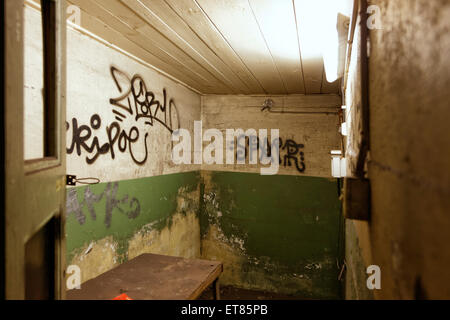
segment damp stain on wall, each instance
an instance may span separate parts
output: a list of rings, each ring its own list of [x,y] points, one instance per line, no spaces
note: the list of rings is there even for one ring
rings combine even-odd
[[[144,252],[183,256],[189,258],[199,257],[200,251],[200,236],[198,216],[199,198],[199,172],[183,173],[109,183],[68,189],[66,232],[67,259],[68,263],[77,265],[81,268],[83,282],[111,269],[117,265]],[[139,212],[136,211],[136,203],[139,203]],[[129,211],[135,213],[130,216]]]
[[[224,272],[221,278],[222,283],[239,287],[302,296],[308,298],[341,298],[338,263],[341,261],[343,244],[340,234],[341,222],[341,207],[337,192],[337,180],[322,178],[286,176],[262,176],[257,174],[243,173],[209,172],[203,171],[202,196],[200,220],[202,240],[202,258],[220,260],[224,262]]]
[[[301,296],[307,298],[341,298],[337,263],[341,252],[339,231],[341,219],[336,180],[299,176],[262,176],[258,174],[201,171],[132,180],[120,181],[114,193],[114,183],[69,189],[68,193],[76,193],[76,198],[68,201],[67,220],[67,250],[69,263],[80,265],[83,282],[143,253],[152,253],[223,261],[224,265],[221,283],[238,287]],[[139,214],[130,216],[127,212],[137,209],[131,202],[135,198],[139,203]]]

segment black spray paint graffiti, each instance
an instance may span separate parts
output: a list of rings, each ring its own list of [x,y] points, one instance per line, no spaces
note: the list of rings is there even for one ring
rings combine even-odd
[[[136,121],[140,119],[144,119],[146,124],[153,126],[155,121],[160,123],[172,133],[174,129],[179,129],[178,112],[174,100],[170,99],[168,103],[166,89],[163,89],[163,102],[156,100],[153,92],[147,90],[146,85],[141,76],[135,74],[130,81],[126,74],[112,66],[110,70],[117,88],[121,94],[119,97],[110,99],[110,104],[118,107],[120,111],[114,109],[113,112],[116,116],[116,120],[122,122],[127,116],[119,111],[126,112],[129,116],[134,116]],[[126,88],[122,87],[119,81],[120,77],[128,83]],[[174,127],[172,116],[175,114],[178,123]]]
[[[78,222],[83,225],[87,219],[82,209],[86,208],[90,215],[92,220],[96,220],[97,216],[94,205],[105,199],[105,219],[104,223],[108,229],[110,227],[112,218],[113,210],[116,209],[121,213],[126,215],[130,219],[134,219],[139,216],[141,208],[139,200],[133,197],[130,200],[128,195],[126,195],[121,199],[117,199],[118,182],[113,183],[108,183],[102,193],[97,195],[93,193],[89,186],[84,189],[83,201],[79,202],[77,195],[77,189],[73,188],[68,190],[67,195],[67,216],[74,214]]]
[[[92,115],[90,119],[90,125],[79,125],[76,118],[72,118],[72,124],[66,123],[66,131],[72,129],[72,141],[69,148],[67,148],[67,154],[71,154],[76,150],[77,155],[81,156],[83,150],[91,155],[86,157],[86,163],[92,164],[102,155],[110,153],[112,159],[115,159],[116,152],[115,145],[121,153],[128,151],[132,159],[137,165],[144,165],[148,158],[148,153],[147,140],[149,133],[145,132],[143,139],[140,139],[141,133],[137,126],[134,125],[128,130],[122,128],[120,123],[127,119],[131,119],[136,125],[140,120],[147,126],[154,126],[155,122],[159,123],[171,133],[176,129],[180,128],[179,118],[177,109],[173,99],[169,99],[167,103],[167,92],[163,88],[163,102],[156,100],[153,92],[147,90],[144,80],[138,75],[133,76],[131,79],[123,72],[112,66],[110,70],[115,84],[118,90],[121,95],[117,98],[111,98],[109,102],[115,109],[112,110],[116,120],[109,125],[105,127],[108,142],[100,144],[97,136],[94,136],[94,132],[102,127],[102,118],[97,114]],[[139,160],[136,154],[135,144],[141,145],[140,150],[144,150],[143,155]]]
[[[78,156],[81,156],[82,149],[86,151],[90,154],[95,153],[90,157],[86,155],[86,162],[90,164],[94,163],[100,155],[110,153],[112,159],[115,159],[115,146],[117,142],[118,151],[123,152],[127,150],[135,163],[141,165],[145,163],[148,157],[147,142],[148,133],[145,134],[144,140],[142,143],[145,150],[145,155],[143,159],[139,160],[135,155],[133,145],[138,142],[140,133],[137,127],[133,126],[128,132],[124,129],[121,129],[119,122],[113,122],[110,126],[106,126],[107,142],[100,146],[98,137],[94,136],[90,145],[87,143],[92,136],[92,132],[101,128],[101,119],[99,115],[95,114],[90,118],[90,126],[86,125],[79,126],[76,118],[72,118],[72,142],[69,148],[67,148],[67,154],[72,154],[75,149]],[[70,130],[70,125],[66,122],[66,130]]]
[[[297,171],[301,173],[304,173],[306,169],[304,152],[301,150],[304,148],[304,144],[299,144],[291,139],[287,139],[284,143],[281,137],[279,139],[280,152],[279,157],[279,164],[285,167],[290,167],[294,165]],[[244,161],[248,159],[251,162],[254,155],[258,152],[260,144],[259,137],[257,136],[248,136],[242,135],[237,138],[236,161],[239,160]],[[260,162],[263,155],[271,156],[271,145],[269,140],[268,142],[261,145],[262,153],[260,156]]]
[[[295,140],[287,139],[284,145],[282,144],[282,140],[280,137],[280,142],[281,150],[285,150],[287,154],[284,154],[284,160],[283,165],[284,167],[291,166],[291,161],[293,161],[297,170],[301,173],[305,172],[306,167],[305,164],[304,152],[300,150],[304,148],[304,144],[299,144],[294,141]],[[280,165],[281,163],[281,156],[280,158]]]

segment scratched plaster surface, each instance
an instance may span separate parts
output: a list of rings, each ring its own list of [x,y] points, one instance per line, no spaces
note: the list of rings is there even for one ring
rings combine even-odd
[[[364,258],[364,263],[380,265],[382,273],[382,288],[374,292],[377,299],[412,299],[417,298],[444,299],[450,297],[450,272],[448,266],[450,262],[450,252],[447,247],[450,237],[450,220],[447,215],[450,204],[450,177],[448,167],[450,160],[450,137],[448,130],[450,91],[450,63],[448,57],[450,50],[450,2],[446,0],[391,1],[387,0],[375,0],[369,2],[380,7],[381,29],[370,30],[369,87],[370,129],[370,158],[368,164],[368,174],[371,184],[371,224],[354,224],[348,232],[356,232],[362,251],[355,253],[354,260],[360,255]]]
[[[79,249],[77,254],[73,257],[69,264],[78,266],[81,271],[81,281],[84,282],[89,280],[113,268],[119,264],[116,252],[117,245],[111,236],[97,241],[93,241]]]
[[[325,178],[265,176],[247,173],[213,172],[202,172],[203,186],[200,220],[202,240],[201,245],[201,253],[203,258],[223,261],[224,265],[224,272],[221,279],[222,283],[248,289],[263,290],[312,298],[340,298],[340,283],[337,279],[339,271],[336,263],[341,256],[342,244],[339,237],[340,221],[340,203],[338,199],[336,182]]]
[[[198,258],[200,254],[200,232],[198,212],[200,195],[198,185],[199,173],[184,173],[132,180],[68,189],[67,214],[66,230],[67,234],[67,249],[68,263],[77,265],[81,268],[82,276],[82,281],[86,281],[118,265],[143,253],[155,253],[193,258]]]
[[[151,253],[190,258],[198,258],[200,255],[200,231],[198,217],[196,212],[190,212],[185,215],[178,214],[173,217],[171,226],[165,228],[160,231],[144,228],[131,239],[130,239],[128,251],[128,258],[131,259],[143,253]]]

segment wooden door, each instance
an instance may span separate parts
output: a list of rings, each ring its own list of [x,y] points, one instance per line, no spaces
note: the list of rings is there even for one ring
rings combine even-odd
[[[38,159],[24,161],[24,0],[5,0],[2,4],[4,8],[3,28],[5,37],[4,84],[4,104],[5,176],[4,247],[4,267],[5,295],[6,299],[63,299],[65,290],[64,278],[65,262],[65,177],[66,173],[65,146],[65,9],[65,1],[53,0],[41,0],[41,6],[43,38],[43,116],[43,156]]]

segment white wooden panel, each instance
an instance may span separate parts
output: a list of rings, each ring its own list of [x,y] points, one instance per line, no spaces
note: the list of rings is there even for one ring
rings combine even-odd
[[[136,55],[140,58],[174,76],[203,92],[209,90],[207,82],[204,78],[192,72],[181,63],[157,47],[152,46],[152,41],[141,36],[128,26],[119,20],[113,15],[87,0],[70,0],[70,2],[81,8],[81,27],[117,46]],[[193,79],[191,81],[185,79]]]
[[[305,93],[298,37],[293,4],[292,0],[250,0],[249,2],[256,17],[266,42],[281,76],[288,93]]]
[[[306,90],[306,94],[317,94],[321,93],[323,70],[323,60],[321,54],[321,49],[315,48],[308,48],[314,44],[310,40],[308,41],[302,37],[306,33],[312,37],[317,30],[303,30],[302,18],[304,18],[305,0],[293,0],[296,18],[297,28],[299,35],[300,48],[303,67],[303,72]],[[319,47],[320,45],[320,38],[316,42]],[[315,52],[316,54],[311,55],[310,52]],[[319,32],[317,34],[319,38],[321,35]],[[308,52],[305,52],[307,48]]]
[[[142,0],[70,0],[83,10],[82,19],[82,26],[122,49],[133,54],[199,91],[206,94],[258,94],[262,93],[273,94],[299,93],[314,94],[339,92],[339,82],[329,84],[324,77],[323,61],[321,56],[311,56],[302,52],[301,39],[298,32],[300,15],[296,6],[297,0]]]
[[[323,62],[322,58],[308,59],[302,58],[303,66],[303,71],[306,90],[306,94],[320,94],[321,92],[323,72],[324,67],[323,66]]]
[[[245,84],[249,89],[249,93],[262,93],[264,92],[261,85],[226,40],[203,10],[200,8],[195,0],[165,0],[170,6],[189,26],[215,54],[223,60],[236,74]]]
[[[238,54],[247,66],[257,78],[266,92],[285,94],[286,90],[281,79],[280,74],[276,67],[247,0],[237,0],[233,1],[227,0],[196,0],[201,7],[211,19],[228,42]]]
[[[156,29],[162,33],[171,41],[182,49],[200,64],[204,66],[209,71],[230,88],[232,92],[241,93],[248,93],[248,89],[245,85],[227,65],[201,40],[175,11],[163,0],[143,0],[140,2],[133,0],[120,0],[144,19]]]
[[[175,68],[173,64],[168,64],[126,37],[121,33],[111,28],[101,21],[95,18],[81,8],[81,13],[82,17],[81,22],[81,31],[85,33],[89,33],[104,40],[108,43],[124,51],[141,60],[173,77],[180,82],[196,90],[204,92],[207,91],[206,87],[202,87],[201,83],[198,79],[194,79],[191,74],[184,73],[179,68]]]
[[[208,79],[203,69],[195,63],[196,70],[193,70],[189,64],[188,57],[180,50],[173,52],[169,50],[161,48],[161,41],[169,41],[155,30],[147,25],[152,33],[149,36],[136,30],[139,26],[143,26],[147,24],[126,7],[121,14],[111,12],[113,2],[108,6],[108,10],[106,10],[95,2],[88,0],[72,0],[70,1],[103,23],[108,27],[105,32],[109,31],[108,29],[114,30],[124,35],[124,36],[169,65],[173,65],[177,69],[198,81],[200,87],[204,88],[202,91],[214,88],[214,92],[220,87],[221,92],[228,92],[222,86],[215,86],[216,79],[212,78]],[[162,69],[170,74],[172,72]],[[156,63],[154,67],[159,67]],[[81,19],[83,22],[83,14]],[[131,16],[128,20],[125,19]],[[127,48],[122,49],[127,50]]]
[[[139,15],[118,0],[95,0],[96,3],[105,10],[116,16],[119,20],[129,26],[142,37],[144,37],[146,42],[150,42],[152,46],[158,48],[183,65],[190,70],[189,72],[194,73],[206,80],[207,86],[213,86],[218,90],[229,93],[230,89],[214,75],[205,68],[203,64],[199,64],[178,46],[165,37],[161,31],[153,27],[149,24],[149,20],[159,19],[147,10],[140,10]],[[164,24],[159,26],[164,29]]]

